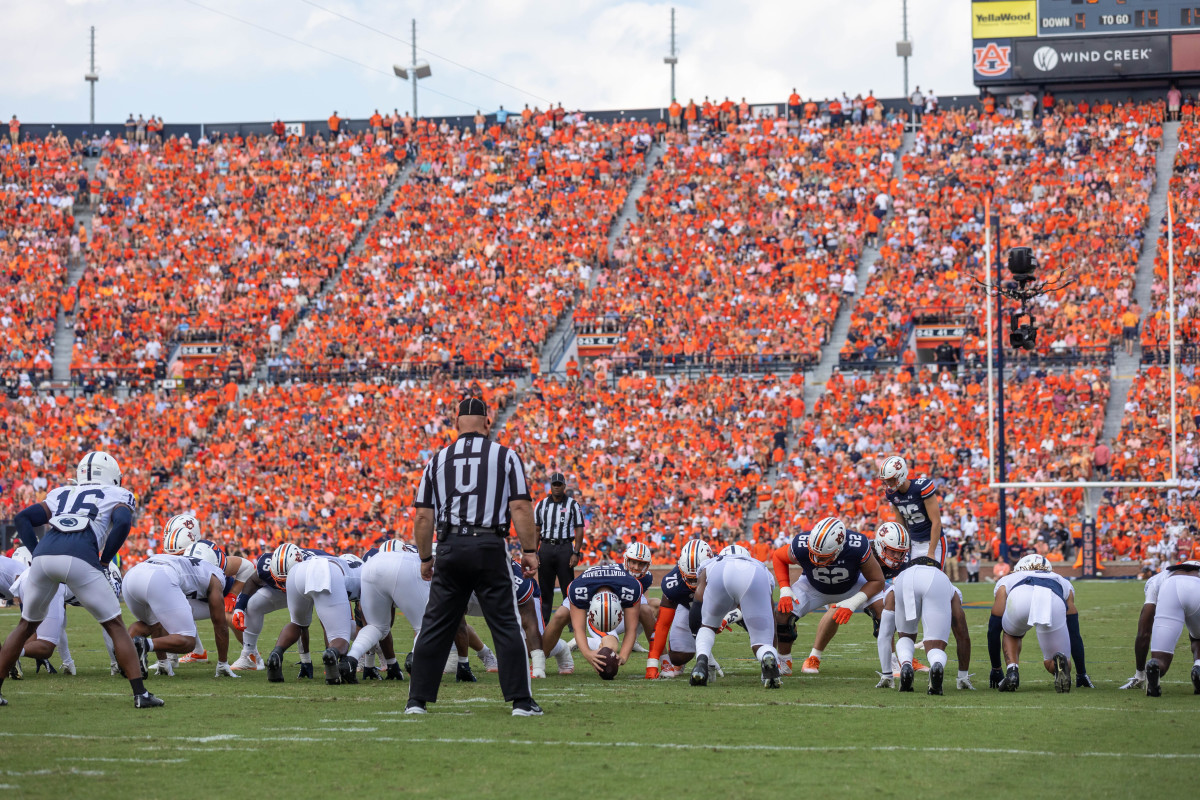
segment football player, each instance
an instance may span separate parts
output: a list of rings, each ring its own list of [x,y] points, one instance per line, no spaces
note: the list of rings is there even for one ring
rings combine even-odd
[[[736,609],[741,611],[740,619],[748,631],[752,650],[760,665],[762,684],[768,688],[781,688],[778,652],[773,648],[772,613],[772,598],[774,582],[768,569],[740,545],[729,545],[720,555],[701,564],[693,603],[690,610],[691,627],[695,635],[697,657],[690,678],[691,686],[708,685],[709,664],[715,639],[728,614]]]
[[[392,539],[383,543],[377,551],[368,551],[361,572],[360,606],[365,623],[360,629],[348,653],[351,664],[356,666],[375,645],[383,645],[388,680],[404,680],[403,672],[394,653],[388,654],[395,610],[399,609],[412,627],[415,636],[419,634],[430,587],[420,576],[420,560],[415,547],[403,545],[399,540]]]
[[[234,670],[265,670],[265,663],[256,645],[263,629],[266,614],[287,608],[287,594],[276,584],[270,573],[270,565],[273,552],[265,552],[255,560],[255,572],[246,582],[236,600],[230,619],[231,626],[242,635],[242,650],[238,659],[231,665]],[[311,673],[311,660],[308,654],[308,639],[306,630],[301,638],[301,660]],[[305,677],[305,670],[302,666],[300,677]]]
[[[908,531],[911,539],[910,561],[927,555],[944,566],[946,558],[946,552],[942,536],[942,527],[939,502],[932,481],[926,478],[909,479],[908,465],[900,456],[888,456],[880,465],[879,476],[885,488],[885,498],[893,506],[897,521]]]
[[[1079,637],[1078,620],[1072,584],[1054,572],[1045,557],[1035,553],[1020,558],[1011,573],[998,580],[994,589],[995,599],[989,624],[988,635],[989,654],[992,665],[990,684],[1002,692],[1015,692],[1019,686],[1019,658],[1023,637],[1031,628],[1036,631],[1045,667],[1054,677],[1055,691],[1061,693],[1069,692],[1071,687],[1071,658],[1066,655],[1069,650],[1074,654],[1078,671],[1086,673],[1083,663],[1082,641]],[[1007,667],[1001,678],[1000,665],[1001,651],[1006,658]]]
[[[201,540],[201,528],[199,520],[193,514],[183,513],[171,517],[164,528],[162,544],[162,553],[170,555],[182,555],[188,547]],[[197,632],[195,645],[192,651],[180,657],[177,653],[170,653],[168,662],[160,662],[155,665],[156,673],[173,675],[173,666],[177,663],[196,663],[209,661],[207,651]],[[199,609],[203,615],[197,619],[208,618],[204,609]]]
[[[634,636],[633,651],[638,652],[648,652],[637,640],[637,631],[646,630],[648,641],[654,628],[657,610],[660,602],[657,598],[648,598],[647,593],[653,584],[653,576],[650,571],[652,555],[648,546],[641,542],[633,541],[625,547],[622,565],[628,573],[638,580],[642,588],[642,597],[637,616],[637,624]],[[622,621],[614,632],[617,636],[625,632],[625,619],[623,614]],[[576,648],[576,639],[570,639],[567,644],[572,649]]]
[[[187,548],[184,555],[155,554],[132,568],[125,576],[122,584],[125,601],[135,619],[129,628],[142,660],[141,669],[146,672],[145,656],[150,652],[165,653],[190,653],[194,649],[197,627],[190,600],[199,600],[206,603],[217,647],[218,661],[215,676],[238,677],[227,664],[228,628],[224,603],[224,553],[204,543],[195,543]]]
[[[920,563],[908,560],[910,541],[908,532],[896,522],[885,522],[878,526],[873,542],[873,549],[886,579],[895,579],[909,564]],[[881,678],[875,688],[892,688],[896,677],[901,677],[900,663],[893,650],[893,636],[896,631],[894,593],[894,582],[885,592],[882,611],[879,617],[879,628],[876,634]],[[958,661],[957,688],[974,691],[969,672],[971,643],[960,591],[954,586],[954,597],[951,601],[950,627],[956,641]],[[911,661],[914,670],[921,671],[922,667],[913,654]]]
[[[27,640],[33,637],[58,594],[60,585],[65,584],[112,639],[116,656],[130,681],[135,708],[161,707],[165,703],[145,690],[140,668],[142,660],[122,622],[120,603],[105,572],[130,532],[136,502],[132,492],[120,487],[121,473],[117,460],[105,452],[89,452],[77,466],[75,484],[53,489],[43,501],[23,509],[14,520],[21,541],[34,555],[23,584],[21,620],[0,649],[0,687]],[[34,528],[49,525],[40,542]],[[0,707],[8,702],[0,695]]]
[[[65,587],[59,586],[59,595],[51,601],[46,618],[39,625],[33,637],[26,642],[21,656],[35,659],[36,671],[46,668],[49,675],[57,672],[49,662],[50,655],[58,648],[62,658],[62,669],[66,674],[75,675],[76,669],[68,646],[65,619]],[[27,548],[22,546],[15,549],[11,558],[0,555],[0,597],[10,604],[21,602],[21,577],[32,563],[32,556]],[[24,677],[19,658],[10,670],[9,677],[20,680]]]
[[[1134,646],[1135,664],[1135,674],[1119,689],[1146,689],[1147,679],[1145,668],[1150,649],[1152,631],[1155,619],[1159,593],[1162,582],[1171,574],[1168,570],[1163,570],[1150,577],[1146,582],[1144,589],[1145,599],[1139,617]],[[1200,638],[1190,638],[1191,649],[1195,660],[1200,663]]]
[[[1156,697],[1161,696],[1161,679],[1170,667],[1178,638],[1186,625],[1193,648],[1193,654],[1200,635],[1200,561],[1187,561],[1167,566],[1168,577],[1162,581],[1159,590],[1151,635],[1150,660],[1146,662],[1146,696]],[[1190,675],[1195,694],[1200,694],[1200,657],[1196,657]]]
[[[645,678],[674,677],[681,674],[683,666],[695,656],[696,640],[689,623],[689,615],[696,591],[700,566],[713,557],[711,547],[704,540],[690,539],[683,545],[675,567],[663,577],[660,585],[662,596],[646,668]],[[677,614],[679,607],[686,608],[689,614]],[[668,658],[662,658],[664,650],[668,652]]]
[[[593,598],[600,592],[610,592],[615,595],[622,609],[640,608],[643,591],[642,583],[621,566],[613,564],[604,564],[591,567],[576,577],[569,587],[568,596],[546,625],[542,646],[544,653],[555,653],[562,632],[569,620],[577,634],[576,639],[581,655],[600,672],[606,667],[598,652],[607,640],[616,641],[618,625],[607,631],[591,629],[587,623],[587,616]],[[618,655],[619,666],[625,664],[633,650],[637,625],[625,625]],[[621,622],[625,622],[623,612]]]
[[[298,641],[303,630],[310,627],[314,610],[321,622],[328,640],[328,646],[322,654],[326,684],[331,685],[359,682],[347,656],[352,627],[352,617],[346,564],[335,557],[326,557],[306,551],[291,543],[285,543],[277,547],[272,556],[269,571],[276,584],[286,591],[290,621],[284,626],[266,663],[269,682],[283,682],[283,655],[290,646]]]
[[[814,647],[803,665],[803,672],[814,674],[819,671],[820,657],[839,626],[849,621],[855,611],[882,600],[885,583],[880,565],[874,558],[870,541],[859,533],[848,533],[840,519],[828,517],[817,522],[811,532],[796,534],[790,543],[777,549],[772,556],[775,575],[781,587],[776,617],[781,673],[787,675],[792,674],[791,649],[797,638],[796,621],[814,610],[835,604],[829,616],[829,624],[818,626]],[[791,564],[799,565],[803,573],[794,584],[789,585]]]

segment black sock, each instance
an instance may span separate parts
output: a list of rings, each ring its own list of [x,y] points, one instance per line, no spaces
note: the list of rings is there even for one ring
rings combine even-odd
[[[134,695],[136,696],[141,695],[146,693],[143,680],[139,678],[129,680]]]

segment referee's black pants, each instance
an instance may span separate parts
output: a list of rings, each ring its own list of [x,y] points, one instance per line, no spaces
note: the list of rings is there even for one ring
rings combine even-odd
[[[546,540],[541,541],[538,553],[539,561],[538,582],[541,593],[543,619],[548,622],[554,609],[554,591],[556,579],[560,585],[565,600],[569,584],[574,578],[574,570],[570,563],[574,538],[560,541]]]
[[[532,699],[528,662],[523,630],[520,623],[509,557],[504,539],[496,535],[462,536],[449,535],[439,538],[434,575],[420,633],[414,647],[409,699],[427,702],[436,702],[446,658],[472,592],[477,595],[487,623],[491,631],[499,668],[499,680],[505,700],[512,702]]]

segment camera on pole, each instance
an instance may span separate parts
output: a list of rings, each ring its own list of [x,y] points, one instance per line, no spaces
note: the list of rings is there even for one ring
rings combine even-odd
[[[1074,282],[1074,277],[1065,277],[1061,271],[1052,281],[1036,281],[1039,264],[1033,249],[1029,247],[1015,247],[1009,250],[1007,265],[1012,279],[1001,286],[989,286],[981,281],[976,281],[988,289],[989,296],[1002,296],[1020,303],[1019,311],[1011,313],[1009,329],[1010,336],[1009,343],[1015,349],[1033,350],[1036,346],[1038,330],[1032,307],[1032,300],[1049,292],[1059,290]]]

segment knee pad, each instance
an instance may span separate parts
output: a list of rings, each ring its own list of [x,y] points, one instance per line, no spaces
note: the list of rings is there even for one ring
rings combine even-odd
[[[788,622],[777,624],[777,634],[778,638],[781,643],[792,643],[796,641],[798,637],[796,618],[792,617]]]

